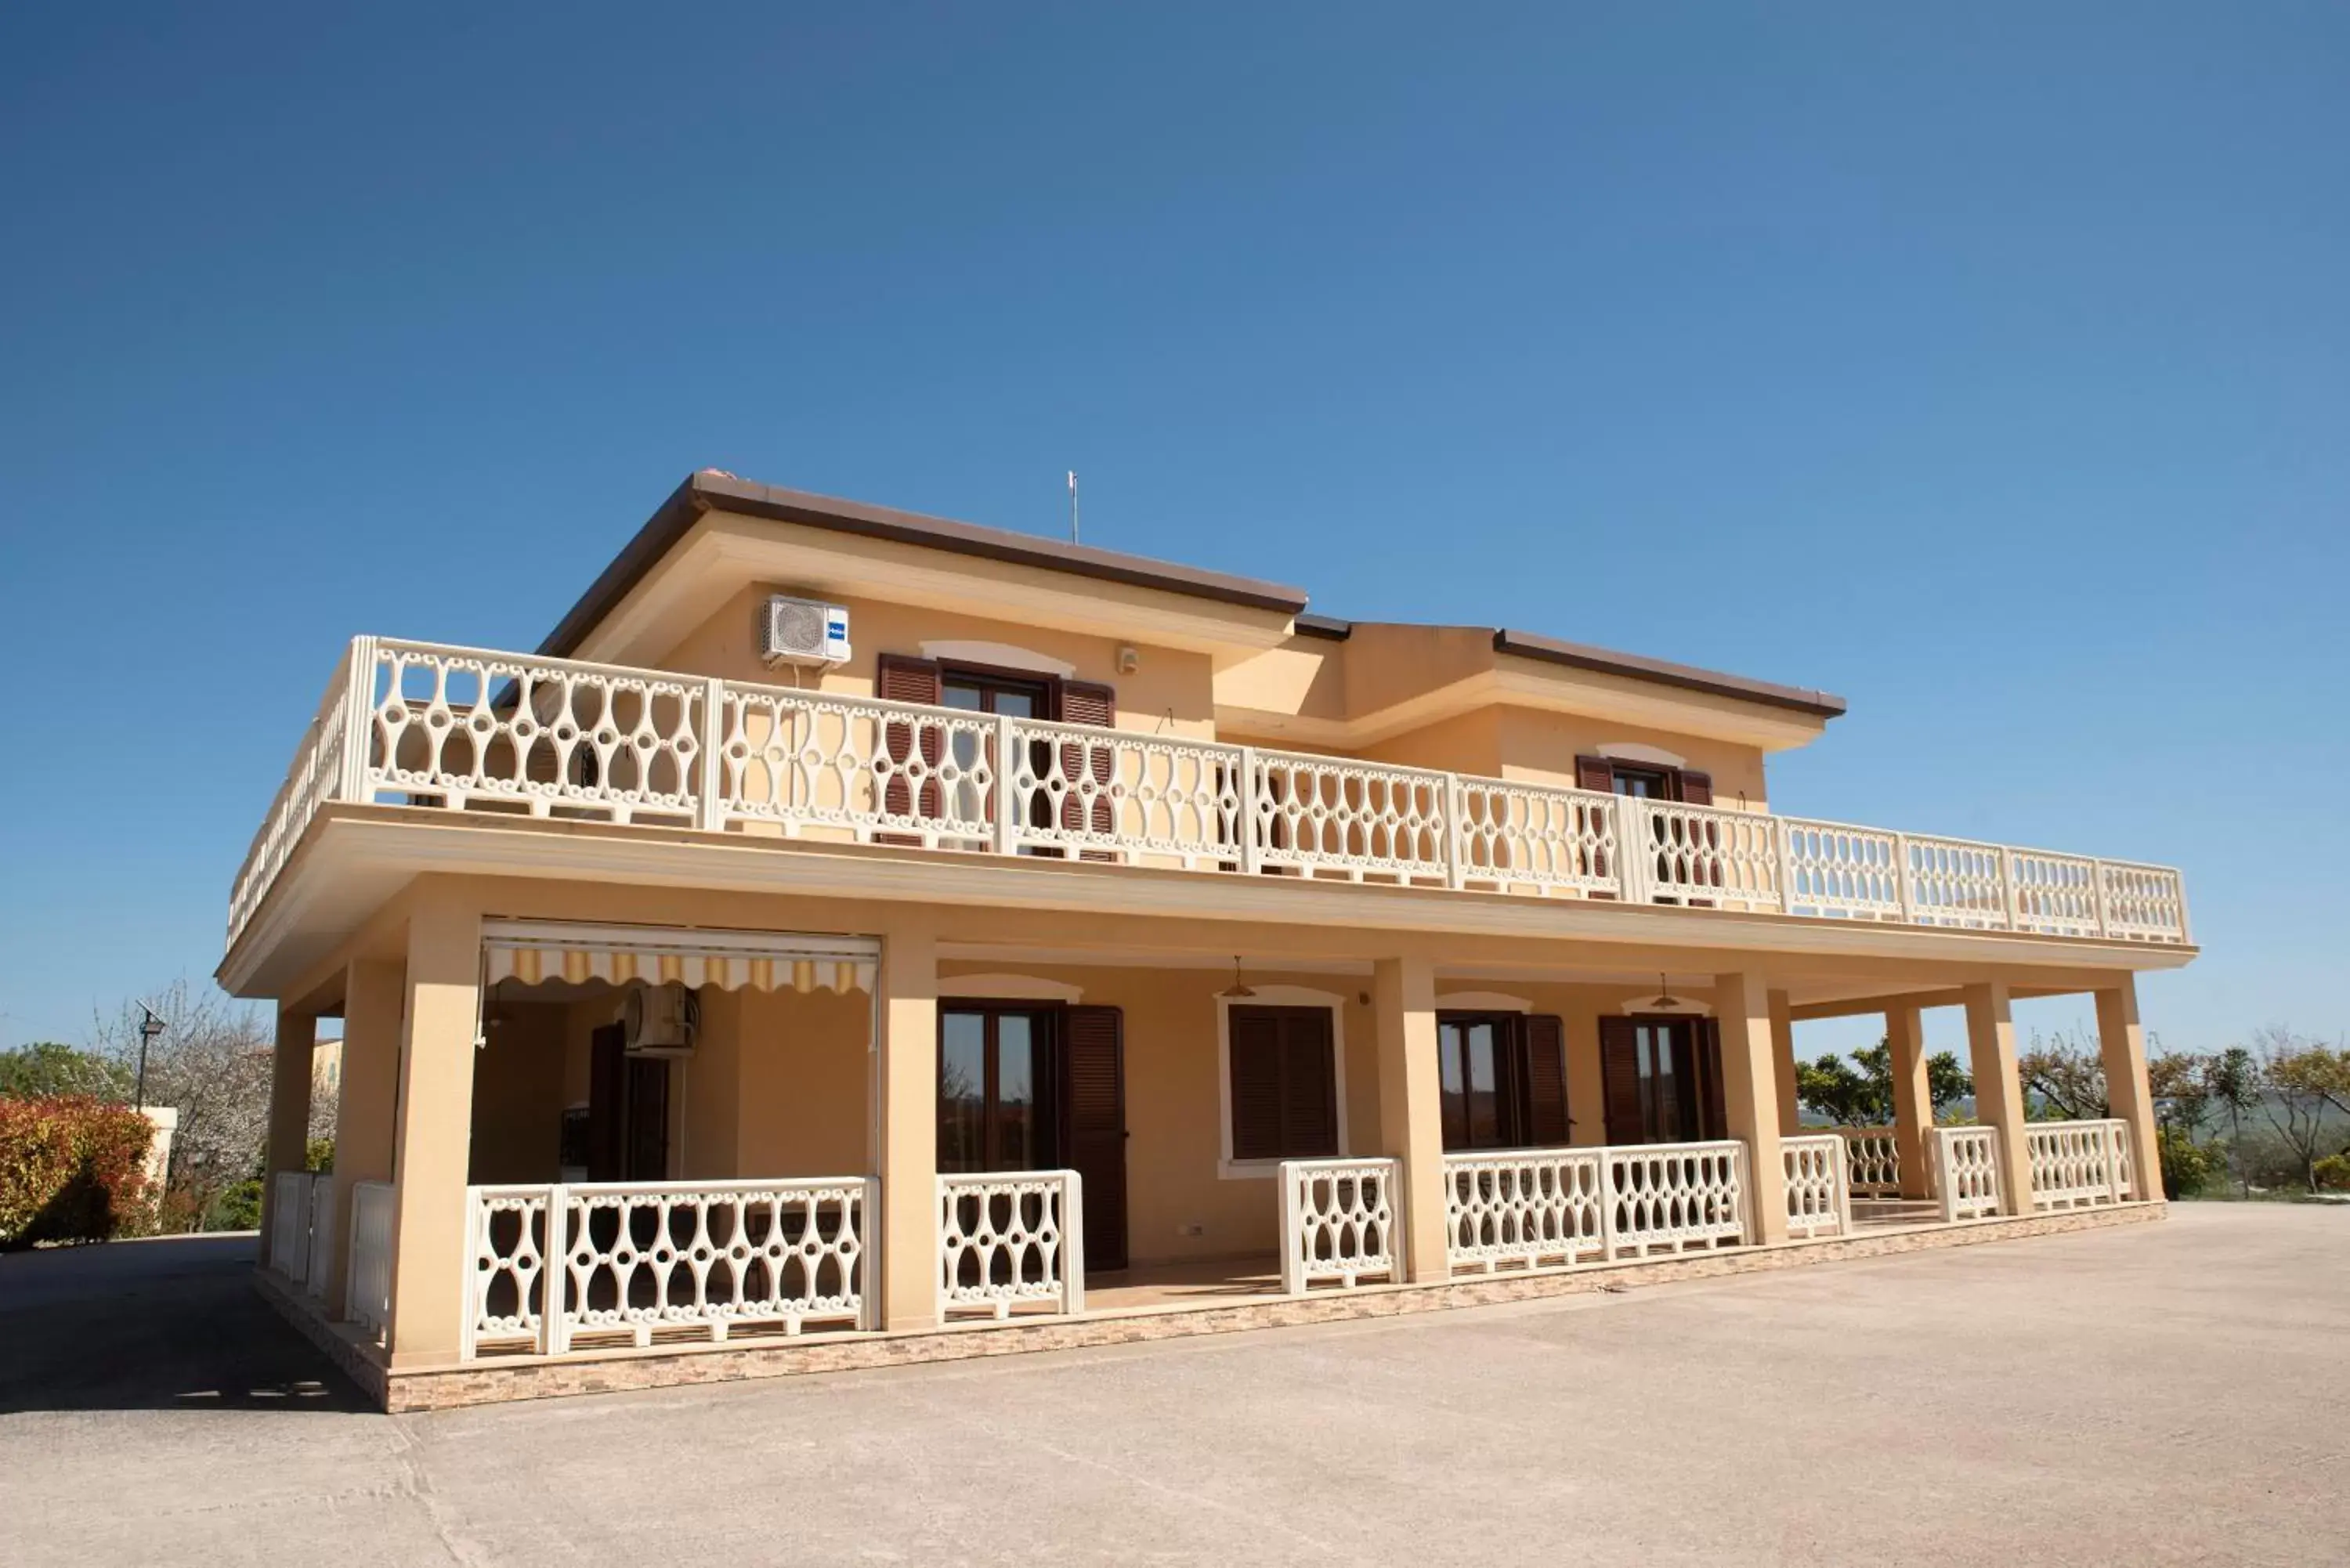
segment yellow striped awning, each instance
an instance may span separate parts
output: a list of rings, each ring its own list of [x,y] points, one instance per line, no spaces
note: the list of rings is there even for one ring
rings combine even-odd
[[[821,988],[843,994],[854,989],[873,992],[880,948],[878,939],[831,935],[573,924],[514,920],[484,922],[485,980],[534,984],[543,981],[680,983],[688,986],[809,992]]]

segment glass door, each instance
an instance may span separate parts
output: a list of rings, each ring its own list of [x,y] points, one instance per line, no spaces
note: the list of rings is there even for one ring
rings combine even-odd
[[[948,1174],[1057,1168],[1061,1164],[1055,1097],[1054,1011],[949,1002],[941,1007],[938,1122],[938,1169]]]

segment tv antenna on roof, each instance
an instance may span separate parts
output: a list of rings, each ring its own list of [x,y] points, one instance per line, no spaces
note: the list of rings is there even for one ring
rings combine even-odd
[[[1069,499],[1071,540],[1073,544],[1079,542],[1078,475],[1072,470],[1067,472],[1067,482]]]

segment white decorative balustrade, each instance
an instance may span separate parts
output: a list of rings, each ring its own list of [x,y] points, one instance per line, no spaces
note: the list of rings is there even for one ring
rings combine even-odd
[[[941,1318],[980,1311],[1001,1320],[1024,1304],[1042,1303],[1066,1315],[1084,1311],[1084,1267],[1082,1254],[1082,1182],[1077,1171],[1065,1170],[943,1175],[939,1178],[939,1301]]]
[[[268,1267],[293,1284],[307,1287],[311,1225],[311,1175],[304,1171],[278,1171],[271,1176],[269,1229],[267,1256]]]
[[[1997,1215],[2002,1208],[2002,1186],[1995,1129],[1988,1127],[1933,1127],[1929,1135],[1933,1161],[1936,1191],[1946,1221]]]
[[[1609,1256],[1645,1257],[1655,1251],[1675,1252],[1739,1244],[1746,1237],[1746,1147],[1741,1141],[1721,1141],[1611,1147],[1603,1149],[1607,1187]]]
[[[344,1316],[380,1335],[389,1327],[391,1283],[394,1189],[387,1182],[363,1181],[353,1184],[350,1196],[350,1248]]]
[[[1215,873],[1257,872],[1856,920],[2180,944],[2191,940],[2179,874],[2167,868],[1555,786],[683,675],[363,637],[355,639],[252,844],[231,892],[229,941],[241,937],[322,805],[346,803],[690,827],[702,832],[899,844],[931,849],[1112,860]]]
[[[2122,1202],[2133,1193],[2126,1123],[2116,1119],[2029,1123],[2024,1130],[2033,1209],[2040,1210],[2079,1208]]]
[[[1481,1267],[1489,1272],[1507,1263],[1530,1268],[1568,1266],[1607,1256],[1605,1163],[1597,1148],[1447,1155],[1444,1161],[1449,1261],[1453,1268]]]
[[[686,1335],[716,1343],[756,1326],[795,1336],[807,1325],[868,1327],[864,1283],[868,1227],[879,1210],[871,1178],[487,1186],[468,1188],[469,1300],[463,1353],[469,1358],[490,1347],[559,1355],[586,1339],[650,1345],[659,1336]]]
[[[1831,1130],[1845,1141],[1850,1191],[1855,1198],[1898,1199],[1901,1196],[1901,1177],[1898,1137],[1894,1127],[1883,1126],[1837,1127]]]
[[[1390,1158],[1292,1159],[1279,1165],[1280,1212],[1279,1241],[1284,1291],[1302,1294],[1315,1285],[1332,1283],[1349,1288],[1370,1277],[1402,1282],[1401,1215],[1399,1210],[1401,1162]]]
[[[1846,1159],[1846,1139],[1834,1133],[1789,1137],[1781,1140],[1788,1231],[1791,1238],[1803,1239],[1850,1233],[1852,1227]]]

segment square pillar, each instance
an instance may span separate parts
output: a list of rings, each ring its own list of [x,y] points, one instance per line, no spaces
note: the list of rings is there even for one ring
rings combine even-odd
[[[1597,1147],[1607,1141],[1606,1095],[1599,1036],[1599,1004],[1578,991],[1569,1003],[1563,1018],[1566,1060],[1565,1068],[1571,1146]]]
[[[326,1297],[330,1315],[338,1321],[346,1317],[354,1190],[359,1182],[392,1180],[402,1017],[405,999],[403,965],[398,961],[358,961],[346,967],[343,1055],[338,1104],[335,1161],[337,1216],[331,1233],[333,1249]]]
[[[1444,1181],[1440,1084],[1433,964],[1424,958],[1379,960],[1375,966],[1373,988],[1382,1155],[1402,1161],[1402,1189],[1398,1210],[1404,1220],[1405,1276],[1413,1282],[1448,1280],[1450,1270]]]
[[[893,930],[885,937],[879,971],[873,1096],[877,1119],[874,1170],[879,1179],[881,1212],[878,1249],[868,1245],[868,1259],[879,1259],[880,1324],[889,1330],[914,1330],[937,1325],[941,1268],[937,1188],[939,1033],[936,943],[932,931],[918,929]]]
[[[2131,1146],[2133,1197],[2142,1201],[2164,1198],[2154,1102],[2150,1088],[2144,1033],[2139,1015],[2134,975],[2126,975],[2117,986],[2095,993],[2102,1059],[2111,1116],[2126,1123]]]
[[[393,1366],[452,1363],[460,1358],[471,1272],[466,1251],[468,1180],[482,955],[479,911],[428,899],[411,914],[408,929],[393,1165],[395,1174],[390,1321],[387,1340]]]
[[[2002,1213],[2026,1216],[2033,1211],[2027,1147],[2025,1109],[2015,1044],[2009,987],[2003,981],[1967,986],[1964,991],[1978,1123],[1994,1128],[2002,1189]]]
[[[266,1255],[273,1227],[277,1172],[306,1170],[314,1052],[317,1033],[315,1014],[281,1010],[276,1014],[260,1223],[264,1262],[273,1262]]]
[[[1789,992],[1777,989],[1767,992],[1780,1128],[1790,1135],[1802,1126]]]
[[[1715,999],[1728,1135],[1747,1146],[1748,1240],[1760,1245],[1784,1242],[1788,1237],[1784,1170],[1780,1145],[1781,1125],[1770,1005],[1762,976],[1752,971],[1737,971],[1715,977]]]
[[[1928,1131],[1934,1124],[1920,1008],[1898,1004],[1885,1011],[1884,1022],[1890,1063],[1892,1096],[1900,1194],[1905,1199],[1924,1199],[1929,1195],[1929,1159]]]

